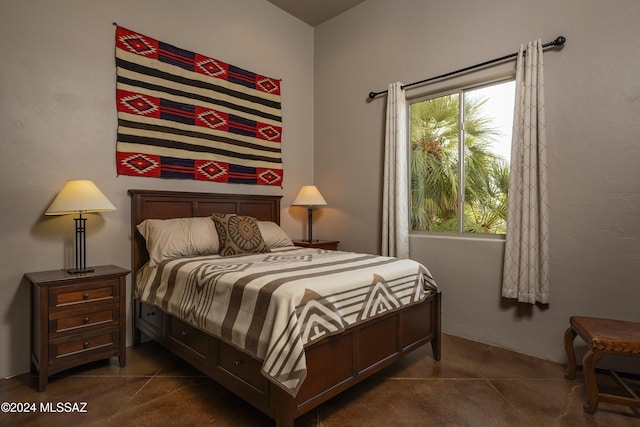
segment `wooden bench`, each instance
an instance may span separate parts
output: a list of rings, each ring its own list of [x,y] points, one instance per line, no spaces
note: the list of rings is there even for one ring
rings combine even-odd
[[[564,337],[564,343],[568,361],[565,373],[565,378],[574,379],[576,375],[576,361],[573,343],[576,335],[580,336],[590,347],[583,360],[583,371],[587,394],[587,400],[583,407],[584,411],[588,413],[594,413],[600,401],[632,407],[640,407],[640,399],[632,389],[628,387],[615,371],[611,372],[616,381],[629,393],[631,397],[603,393],[599,393],[595,377],[596,365],[603,354],[607,353],[635,357],[640,357],[640,323],[635,322],[589,317],[571,316],[570,321],[570,326],[566,331]]]

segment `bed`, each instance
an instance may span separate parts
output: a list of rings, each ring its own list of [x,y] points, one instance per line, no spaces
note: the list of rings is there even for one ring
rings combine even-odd
[[[203,253],[182,258],[156,259],[153,247],[150,254],[140,225],[146,220],[209,219],[214,212],[229,219],[230,214],[253,218],[263,226],[280,223],[280,196],[242,195],[148,190],[129,190],[131,205],[134,335],[134,343],[140,343],[142,333],[156,341],[273,419],[278,427],[293,426],[296,418],[425,344],[430,343],[435,361],[440,359],[440,323],[441,293],[431,281],[428,270],[420,270],[410,277],[399,269],[410,267],[402,262],[364,254],[276,245],[263,252],[225,257]],[[340,305],[313,286],[329,284],[339,290],[343,277],[355,275],[356,270],[368,275],[379,264],[389,264],[403,278],[376,285],[377,293],[393,286],[405,286],[396,306],[383,302],[357,321],[351,321],[348,314],[326,314],[326,306]],[[229,321],[229,313],[216,319],[217,313],[226,311],[209,303],[196,307],[192,300],[199,300],[205,282],[222,295],[228,295],[231,302],[237,286],[226,292],[217,278],[240,274],[235,270],[247,270],[252,280],[246,279],[243,298],[253,301],[250,315],[242,308],[235,311],[233,319],[247,319],[245,329]],[[275,294],[300,293],[291,313],[284,315],[279,303],[272,303],[268,309],[258,310],[266,288],[277,282],[279,287],[268,297],[277,302]],[[315,314],[306,318],[330,320],[309,326],[296,324],[293,320],[304,311]],[[176,294],[182,289],[180,305],[166,296]],[[261,270],[279,262],[278,271]],[[255,301],[245,295],[255,286]],[[258,323],[261,331],[252,334]],[[266,320],[256,317],[259,310]],[[322,269],[329,275],[318,276]],[[307,301],[306,305],[298,304],[300,299]],[[335,329],[330,328],[335,316]],[[189,305],[183,302],[190,295]],[[225,269],[224,274],[212,273]],[[344,304],[344,309],[355,304]]]

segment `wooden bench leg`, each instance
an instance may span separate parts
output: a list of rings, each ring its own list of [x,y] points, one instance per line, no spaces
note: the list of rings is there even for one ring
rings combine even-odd
[[[576,373],[576,360],[574,348],[574,341],[577,334],[571,326],[565,331],[564,338],[564,345],[567,357],[567,364],[564,376],[567,379],[575,379]]]
[[[602,351],[597,348],[591,348],[585,355],[583,359],[583,371],[587,394],[587,401],[583,406],[584,411],[588,413],[594,413],[598,407],[599,399],[599,392],[595,377],[595,369],[598,362],[602,355]]]

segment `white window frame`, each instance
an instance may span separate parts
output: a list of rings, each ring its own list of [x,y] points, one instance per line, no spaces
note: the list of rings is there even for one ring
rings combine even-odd
[[[447,236],[453,236],[469,238],[494,239],[505,240],[507,234],[491,233],[470,233],[464,231],[464,198],[459,195],[464,195],[466,190],[465,184],[464,149],[460,149],[462,143],[464,147],[465,135],[464,122],[464,94],[470,91],[504,83],[511,81],[515,81],[515,73],[507,76],[458,86],[444,90],[436,91],[415,98],[407,99],[407,117],[411,118],[411,108],[413,104],[437,98],[458,94],[459,98],[459,104],[458,119],[459,123],[458,130],[458,188],[465,190],[458,192],[458,229],[456,232],[436,231],[424,231],[409,229],[410,234],[417,234]],[[407,144],[411,145],[411,120],[407,120]],[[408,181],[409,183],[409,213],[412,207],[410,167]],[[411,163],[411,150],[408,150],[408,157],[407,162]]]

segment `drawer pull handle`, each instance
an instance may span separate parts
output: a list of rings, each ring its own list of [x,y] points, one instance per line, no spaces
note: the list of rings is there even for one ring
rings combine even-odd
[[[88,298],[89,300],[89,295],[90,297],[89,293],[85,293],[83,296],[83,299],[87,300]]]
[[[236,360],[232,363],[236,366],[239,366],[243,364],[243,359],[238,359],[240,360]]]
[[[85,317],[83,320],[83,322],[84,324],[88,324],[90,320],[89,317]]]
[[[155,314],[155,311],[150,312],[146,313],[147,316],[155,316],[156,312]]]
[[[184,329],[182,332],[181,330],[181,335],[184,337],[188,336],[187,335],[187,333]]]
[[[83,345],[83,348],[86,349],[88,348],[90,344],[89,343],[88,341],[85,341]]]

